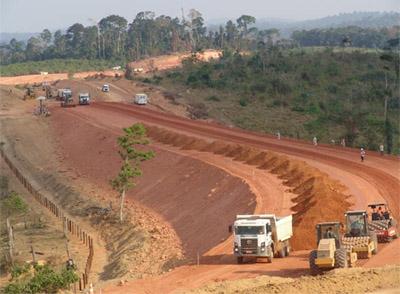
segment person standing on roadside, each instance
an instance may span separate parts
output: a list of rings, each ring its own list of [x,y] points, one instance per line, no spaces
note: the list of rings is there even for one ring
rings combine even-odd
[[[342,138],[341,143],[342,147],[346,147],[346,143],[344,138]]]
[[[279,130],[277,133],[277,139],[280,140],[281,139],[281,135]]]
[[[380,144],[379,149],[381,157],[382,156],[384,155],[384,145],[382,144]]]
[[[366,153],[364,149],[362,147],[360,152],[361,162],[364,162],[365,157]]]
[[[316,146],[318,145],[317,138],[318,137],[314,136],[313,141],[313,145]]]

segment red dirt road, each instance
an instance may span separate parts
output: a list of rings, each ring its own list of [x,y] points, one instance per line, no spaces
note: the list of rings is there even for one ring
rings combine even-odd
[[[190,120],[136,106],[116,103],[94,103],[88,107],[77,107],[73,109],[53,108],[53,120],[60,133],[60,142],[74,142],[73,146],[64,146],[70,151],[66,153],[80,172],[98,176],[99,183],[106,182],[110,173],[116,167],[106,163],[118,162],[116,158],[101,161],[116,150],[105,146],[112,146],[116,136],[121,128],[138,121],[206,139],[212,139],[243,144],[286,154],[292,157],[301,159],[325,172],[346,185],[355,197],[354,201],[356,209],[365,209],[367,202],[384,199],[388,202],[395,215],[399,220],[399,192],[400,188],[399,159],[391,156],[382,157],[374,153],[369,153],[365,164],[360,164],[357,150],[336,148],[331,146],[320,146],[316,148],[305,142],[284,139],[279,141],[274,138],[241,130],[229,128],[215,124]],[[157,171],[154,179],[148,178],[138,186],[139,192],[131,196],[165,217],[166,221],[170,222],[184,242],[191,239],[193,244],[183,244],[192,257],[199,243],[206,242],[200,252],[208,251],[202,258],[200,267],[185,266],[159,277],[127,283],[128,287],[110,289],[105,293],[158,293],[157,289],[165,293],[179,289],[196,287],[217,279],[234,279],[254,276],[262,274],[292,276],[297,276],[307,272],[308,262],[305,253],[297,252],[289,259],[276,259],[273,264],[248,264],[240,266],[234,265],[232,256],[226,256],[230,251],[230,241],[220,242],[227,237],[226,224],[231,221],[239,206],[251,210],[255,208],[255,202],[248,199],[256,198],[259,206],[259,200],[244,186],[238,190],[237,199],[242,202],[236,206],[232,206],[232,200],[220,199],[229,191],[222,189],[221,193],[206,200],[202,204],[192,202],[199,200],[186,197],[194,191],[184,191],[178,195],[166,195],[171,188],[178,186],[190,171],[194,161],[175,158],[167,147],[155,145],[162,158],[167,158],[164,166],[145,166],[148,172]],[[380,266],[386,264],[400,264],[400,258],[392,254],[400,244],[396,241],[382,249],[381,253],[366,263],[366,266]],[[212,172],[204,168],[207,177],[201,180],[202,173],[194,174],[192,186],[203,185],[219,177],[219,171]],[[240,173],[240,167],[223,169],[234,178],[224,186],[238,185],[234,179],[240,176],[252,188],[254,182],[248,180],[244,172]],[[161,175],[169,174],[180,164],[182,174],[170,182]],[[221,159],[203,158],[199,155],[198,159],[218,167],[225,164]],[[197,195],[205,195],[218,186],[221,178]],[[215,230],[214,239],[210,241],[208,236],[201,233],[204,228]],[[82,160],[83,156],[78,153],[88,150],[96,156]],[[191,205],[197,207],[184,216],[181,212]],[[197,216],[201,208],[212,211],[198,218]],[[162,181],[167,190],[157,187],[153,182]],[[182,221],[190,223],[186,228],[179,228]],[[196,163],[193,172],[202,164]],[[102,174],[98,174],[99,167],[103,167]],[[70,153],[72,148],[76,154]],[[187,154],[193,158],[195,154]],[[282,188],[277,186],[277,191]],[[174,199],[173,203],[168,199]]]
[[[279,141],[270,137],[237,129],[232,129],[215,124],[204,122],[190,120],[159,112],[138,107],[134,105],[123,105],[116,103],[99,103],[92,106],[96,108],[134,117],[137,120],[169,128],[194,135],[245,144],[307,159],[310,163],[315,162],[343,170],[361,178],[375,187],[379,193],[376,197],[378,202],[382,196],[389,204],[396,218],[399,219],[400,213],[400,207],[399,203],[400,195],[400,160],[392,156],[388,156],[380,157],[377,153],[369,152],[366,162],[360,164],[357,150],[347,148],[343,150],[342,148],[327,146],[319,146],[316,148],[310,144],[304,142],[286,139]],[[359,192],[369,194],[368,188]],[[328,174],[330,170],[325,170]]]

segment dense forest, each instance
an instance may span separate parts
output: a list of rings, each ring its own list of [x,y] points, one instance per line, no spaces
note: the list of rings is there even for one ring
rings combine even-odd
[[[351,27],[336,28],[295,31],[292,34],[292,39],[301,46],[342,46],[346,41],[346,46],[365,48],[383,48],[388,40],[396,37],[400,31],[400,26],[390,28],[374,29],[351,26]]]
[[[163,15],[157,16],[152,11],[140,12],[130,24],[123,16],[111,15],[104,18],[90,26],[85,26],[79,23],[72,24],[64,33],[60,30],[52,33],[46,28],[39,36],[31,37],[26,43],[13,38],[8,44],[0,46],[0,60],[2,65],[32,61],[40,61],[52,59],[95,59],[120,61],[135,60],[146,57],[180,51],[195,51],[207,48],[242,50],[255,50],[260,42],[285,48],[299,46],[349,46],[373,48],[382,48],[387,40],[395,37],[400,27],[384,29],[353,27],[347,27],[334,29],[299,31],[294,32],[291,39],[283,39],[278,29],[259,29],[255,26],[256,18],[244,14],[234,21],[229,20],[225,24],[210,30],[206,27],[201,13],[192,9],[187,16],[180,19]]]
[[[317,51],[299,49],[291,50],[259,44],[258,50],[246,55],[231,51],[224,51],[222,58],[209,63],[200,61],[194,58],[186,60],[183,68],[143,81],[159,84],[176,95],[185,97],[192,106],[193,117],[211,118],[248,129],[273,133],[279,132],[285,136],[311,140],[315,135],[322,142],[337,144],[344,138],[348,146],[361,147],[376,150],[380,144],[384,144],[387,152],[399,153],[399,122],[400,101],[398,85],[399,78],[398,73],[399,56],[395,50],[388,50],[384,53],[380,54],[363,50],[335,50],[328,48]],[[398,46],[398,40],[391,43]]]

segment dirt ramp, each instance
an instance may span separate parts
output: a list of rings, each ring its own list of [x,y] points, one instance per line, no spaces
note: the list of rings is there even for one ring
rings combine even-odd
[[[159,142],[189,150],[194,150],[222,155],[247,164],[257,166],[258,168],[267,170],[284,180],[284,184],[290,188],[292,192],[298,196],[293,199],[294,235],[292,242],[293,249],[310,249],[315,247],[316,242],[314,229],[316,224],[323,221],[343,221],[344,212],[349,209],[350,203],[346,200],[349,196],[345,194],[345,187],[338,182],[331,179],[325,174],[302,161],[292,159],[286,156],[271,152],[236,144],[232,144],[219,141],[208,142],[204,140],[190,137],[164,129],[152,126],[148,126],[149,136]]]

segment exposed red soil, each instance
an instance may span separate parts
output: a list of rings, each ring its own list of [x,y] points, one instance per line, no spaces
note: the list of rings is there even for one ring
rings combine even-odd
[[[105,104],[99,103],[93,106],[104,110],[113,111],[132,116],[147,123],[174,129],[185,134],[197,135],[197,136],[244,144],[248,146],[252,146],[303,158],[310,162],[322,163],[335,168],[339,168],[359,177],[372,184],[376,187],[380,195],[387,201],[395,216],[398,220],[400,215],[399,195],[400,187],[400,159],[393,156],[386,156],[382,157],[376,152],[368,152],[367,159],[363,164],[359,162],[358,151],[350,148],[342,148],[325,145],[315,147],[306,142],[286,139],[278,140],[272,137],[237,129],[221,126],[210,122],[194,121],[155,111],[131,105],[123,105],[115,103],[109,103]],[[368,193],[367,189],[359,192],[362,193]],[[330,173],[327,169],[326,173]]]
[[[399,177],[398,172],[399,160],[391,156],[379,157],[376,153],[368,154],[367,161],[364,165],[358,162],[358,152],[350,149],[342,149],[325,146],[314,147],[307,143],[289,140],[278,140],[261,135],[225,127],[210,123],[196,122],[139,107],[112,103],[96,103],[88,107],[78,107],[74,109],[54,109],[54,123],[64,120],[59,129],[68,128],[72,121],[77,123],[67,133],[71,135],[61,140],[67,149],[85,150],[89,146],[91,154],[86,163],[79,167],[79,159],[72,163],[77,165],[77,170],[91,170],[83,165],[103,165],[103,160],[97,156],[99,151],[104,152],[101,138],[85,140],[85,136],[92,137],[91,133],[104,134],[114,138],[104,146],[111,144],[121,127],[140,121],[145,122],[151,128],[150,135],[162,144],[153,144],[159,153],[165,150],[162,145],[181,150],[182,154],[193,151],[225,158],[231,158],[248,166],[253,165],[259,170],[266,169],[282,178],[298,197],[293,199],[296,205],[292,209],[299,212],[308,211],[304,214],[314,221],[318,217],[337,215],[337,206],[342,212],[349,205],[343,201],[346,194],[338,183],[314,168],[307,166],[305,162],[292,158],[303,159],[311,166],[315,165],[324,172],[331,175],[331,168],[338,171],[342,170],[348,177],[345,184],[360,183],[357,199],[355,207],[360,209],[365,208],[367,201],[383,198],[388,201],[397,218],[399,209],[398,204]],[[308,266],[306,255],[284,260],[277,260],[272,264],[251,264],[243,266],[228,265],[234,261],[225,254],[230,252],[231,243],[229,239],[210,250],[205,254],[203,262],[208,264],[195,269],[191,268],[179,268],[171,273],[154,279],[138,281],[128,285],[130,289],[138,287],[148,290],[152,293],[168,281],[171,285],[171,289],[191,287],[203,284],[224,273],[226,278],[239,278],[263,273],[268,274],[290,275],[292,269],[294,274],[305,273]],[[192,222],[191,226],[198,227],[198,232],[207,228],[208,232],[196,241],[198,242],[208,241],[203,239],[210,236],[209,230],[215,231],[215,226],[221,227],[219,242],[227,237],[226,226],[238,212],[234,212],[223,225],[220,219],[204,225],[204,218],[180,218]],[[140,199],[136,194],[132,197],[157,208],[161,215],[170,209],[175,209],[179,214],[182,207],[174,207],[170,201],[159,205],[164,199],[159,196],[164,190],[155,189],[154,198],[145,196],[149,193],[143,184]],[[151,170],[156,179],[161,176],[157,169],[163,169],[164,176],[174,172],[182,161],[171,159],[159,167],[155,163],[145,174]],[[308,238],[314,229],[305,217],[296,219],[297,233],[303,225],[306,231],[302,238]],[[375,261],[379,266],[392,261],[390,252],[395,249],[391,243],[390,249],[382,250],[382,258],[374,257]],[[253,197],[251,202],[243,200],[242,207],[249,205],[249,210],[257,209],[254,195],[250,192],[245,198]],[[372,196],[366,187],[362,188],[362,184],[368,181],[380,193]],[[190,183],[194,186],[198,183],[206,183],[215,176],[214,175],[202,181],[200,176]],[[80,147],[68,146],[68,140],[76,141],[77,136],[85,143],[77,142]],[[167,189],[176,189],[180,181],[171,181]],[[221,215],[221,219],[227,219],[219,209],[213,212]],[[189,239],[197,235],[184,235],[181,231],[179,235]],[[182,164],[182,169],[189,170],[191,164]],[[81,127],[86,128],[84,124],[88,124],[86,133],[81,133]],[[155,179],[150,179],[144,176],[147,185]],[[180,230],[175,227],[181,223],[175,220],[174,230]],[[127,290],[123,287],[112,294]],[[214,205],[213,201],[206,201],[207,205]],[[363,198],[364,193],[371,195],[367,198]],[[153,126],[162,126],[161,130],[152,127]],[[193,209],[191,213],[198,213],[197,209]],[[84,158],[77,153],[74,157]],[[181,201],[179,195],[174,201]],[[287,157],[275,152],[287,154]],[[209,187],[209,193],[215,187]],[[198,206],[204,210],[207,206]],[[216,238],[213,245],[219,243]],[[196,200],[195,205],[202,203]],[[319,176],[315,176],[315,172],[319,172]],[[175,197],[174,193],[167,197]],[[225,192],[218,197],[224,197]],[[187,175],[182,171],[181,176]],[[174,213],[168,216],[173,218]],[[215,194],[211,193],[213,200]],[[106,171],[110,170],[109,164]],[[93,175],[97,177],[94,170]]]
[[[142,68],[144,72],[148,72],[154,70],[166,70],[174,68],[179,66],[182,64],[182,60],[191,56],[191,53],[177,53],[179,54],[174,54],[158,56],[154,58],[148,58],[129,63],[128,67],[135,68]],[[220,57],[221,52],[216,50],[207,50],[203,52],[196,54],[197,58],[201,60],[207,61],[211,59],[216,59]]]
[[[200,139],[195,139],[188,136],[155,127],[148,127],[148,133],[150,137],[163,143],[186,149],[190,149],[218,154],[233,158],[236,161],[241,161],[251,165],[254,165],[261,169],[265,169],[277,175],[284,180],[284,184],[292,188],[297,197],[293,198],[294,226],[294,235],[291,241],[292,246],[294,250],[305,249],[310,249],[314,247],[316,242],[314,228],[317,223],[323,221],[329,221],[342,220],[344,212],[351,206],[346,200],[348,196],[343,193],[345,189],[340,183],[333,181],[324,174],[301,161],[288,159],[286,156],[279,155],[273,152],[266,152],[255,148],[215,141],[208,143]]]
[[[236,214],[253,212],[256,204],[254,195],[250,191],[247,185],[240,179],[229,175],[219,169],[190,158],[181,156],[165,151],[154,146],[150,146],[156,153],[156,159],[143,163],[143,172],[145,176],[138,179],[136,187],[128,193],[127,198],[136,200],[157,213],[170,223],[182,241],[186,253],[189,258],[193,258],[198,252],[202,254],[219,243],[223,239],[228,237],[227,227],[234,219]],[[95,127],[68,114],[71,109],[64,111],[57,109],[53,118],[53,123],[55,131],[64,159],[78,174],[94,182],[99,188],[109,190],[109,182],[117,173],[120,166],[120,161],[117,151],[116,139],[118,132]]]

